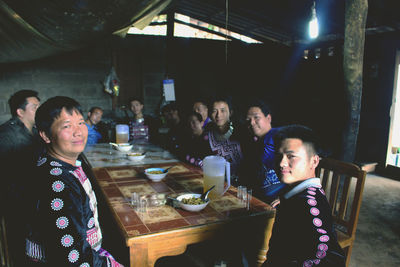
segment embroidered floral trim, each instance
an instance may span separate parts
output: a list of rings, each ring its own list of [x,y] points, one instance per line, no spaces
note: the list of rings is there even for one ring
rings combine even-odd
[[[59,217],[56,222],[57,227],[60,229],[64,229],[68,226],[69,222],[67,217]]]
[[[54,168],[50,170],[50,174],[56,176],[60,175],[62,174],[62,170],[59,168]]]
[[[60,192],[64,190],[65,186],[63,182],[58,180],[58,181],[53,182],[52,187],[53,191],[58,192]]]
[[[37,162],[37,166],[40,166],[44,164],[47,160],[47,158],[39,158],[39,160]]]
[[[87,228],[92,228],[94,226],[95,222],[94,218],[92,218],[94,217],[90,218],[87,226],[89,227]]]
[[[56,211],[58,211],[62,209],[64,204],[62,200],[59,198],[55,198],[57,199],[53,199],[51,203],[51,208]]]
[[[329,236],[327,235],[323,235],[318,239],[322,242],[328,242],[329,240]]]
[[[307,260],[303,262],[303,267],[311,267],[313,265],[313,261],[309,260]]]
[[[68,255],[68,260],[72,263],[76,263],[74,262],[78,261],[79,257],[79,252],[76,250],[71,250],[69,254]]]
[[[314,216],[318,216],[320,213],[319,209],[315,207],[313,207],[310,209],[310,213]]]
[[[320,228],[322,224],[323,223],[321,219],[317,217],[320,213],[320,210],[315,206],[317,206],[317,202],[313,196],[311,195],[315,195],[318,193],[316,188],[312,187],[308,187],[306,192],[310,195],[307,195],[307,204],[312,207],[310,209],[310,214],[314,216],[315,216],[312,221],[314,225],[318,228],[316,229],[318,233],[322,234],[319,238],[319,242],[328,242],[329,240],[329,236],[325,234],[327,233],[324,229]],[[326,257],[327,252],[328,248],[328,245],[324,243],[319,243],[321,244],[318,244],[316,253],[315,255],[316,259],[308,260],[307,260],[303,262],[303,266],[310,266],[317,265],[321,262],[319,261],[325,257]],[[322,189],[318,187],[318,190],[322,193],[324,193]]]
[[[307,191],[307,193],[314,196],[315,194],[316,196],[316,192],[312,191],[308,190],[310,191]]]
[[[317,205],[317,201],[314,199],[308,199],[307,202],[310,206],[316,206]]]
[[[70,247],[74,242],[74,240],[72,236],[70,235],[64,235],[61,239],[61,244],[65,247]]]
[[[313,224],[317,227],[323,226],[322,225],[322,221],[318,218],[314,218],[313,220]]]
[[[90,264],[86,262],[84,263],[83,263],[78,267],[90,267]]]
[[[318,250],[325,251],[329,250],[328,249],[328,245],[324,243],[320,243],[318,246]]]
[[[52,166],[59,167],[63,166],[61,164],[55,161],[51,161],[50,164]]]
[[[316,257],[319,259],[321,259],[325,257],[326,256],[326,252],[324,251],[318,250],[316,253]]]

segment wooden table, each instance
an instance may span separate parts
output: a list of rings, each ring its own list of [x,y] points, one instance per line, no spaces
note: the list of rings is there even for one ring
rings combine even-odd
[[[103,167],[94,167],[93,171],[98,183],[126,241],[130,251],[130,266],[153,266],[157,259],[161,257],[182,254],[186,249],[187,245],[213,239],[227,240],[229,242],[239,242],[249,247],[254,247],[254,262],[263,263],[267,249],[267,242],[271,232],[275,211],[268,205],[253,197],[248,211],[245,206],[236,196],[236,188],[232,187],[221,198],[214,200],[203,210],[199,212],[189,212],[167,205],[148,207],[146,212],[140,212],[134,209],[130,202],[131,192],[138,192],[145,195],[176,196],[184,192],[202,192],[203,186],[201,169],[176,161],[161,163]],[[143,171],[147,167],[162,167],[175,166],[161,182],[152,182],[144,176]]]

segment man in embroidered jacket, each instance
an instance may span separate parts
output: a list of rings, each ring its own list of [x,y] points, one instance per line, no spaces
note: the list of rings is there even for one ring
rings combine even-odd
[[[35,175],[38,181],[36,187],[32,189],[36,194],[36,207],[30,220],[31,230],[27,240],[26,253],[32,262],[40,262],[44,266],[78,266],[82,267],[95,266],[121,266],[107,251],[102,248],[102,233],[99,218],[96,195],[92,187],[90,177],[86,176],[78,159],[85,147],[88,133],[80,106],[75,100],[67,97],[54,97],[46,101],[38,110],[36,116],[36,121],[39,133],[46,145],[46,151],[38,161]]]
[[[331,210],[320,183],[319,178],[315,178],[315,169],[318,165],[319,161],[317,142],[311,129],[299,125],[285,126],[275,135],[275,143],[278,152],[276,156],[277,172],[281,181],[287,185],[285,192],[280,198],[281,202],[277,208],[277,213],[266,261],[263,266],[277,266],[281,267],[290,266],[345,266],[344,254],[337,241],[332,221]]]

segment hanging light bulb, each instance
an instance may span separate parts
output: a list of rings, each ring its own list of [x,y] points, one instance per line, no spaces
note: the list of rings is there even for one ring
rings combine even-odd
[[[315,4],[315,0],[311,8],[311,19],[309,23],[309,34],[310,38],[314,39],[318,37],[319,31],[318,19],[317,18]]]

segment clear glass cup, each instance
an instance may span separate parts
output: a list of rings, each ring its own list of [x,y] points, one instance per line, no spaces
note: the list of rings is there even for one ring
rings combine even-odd
[[[134,206],[135,209],[139,204],[139,194],[137,192],[133,192],[131,196],[131,205]]]
[[[247,192],[247,188],[245,186],[239,185],[237,188],[237,196],[240,200],[244,200],[243,199],[244,192]]]
[[[143,213],[147,212],[147,199],[145,198],[140,198],[138,211]]]
[[[246,193],[246,207],[248,211],[250,208],[251,201],[252,197],[252,189],[248,189]]]

